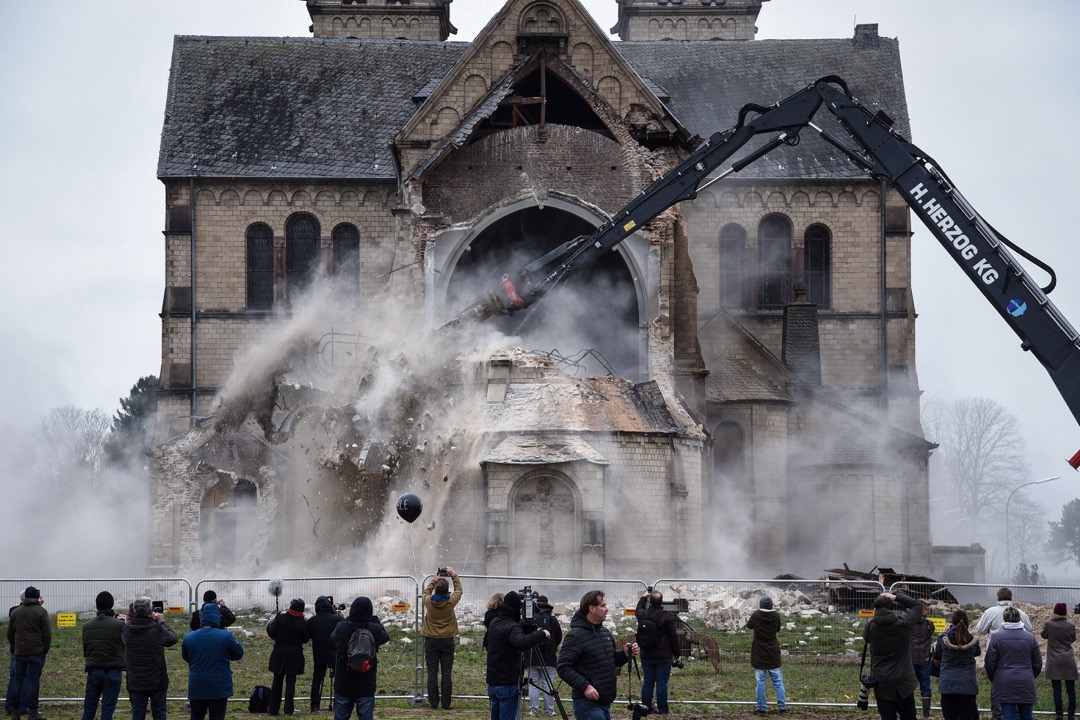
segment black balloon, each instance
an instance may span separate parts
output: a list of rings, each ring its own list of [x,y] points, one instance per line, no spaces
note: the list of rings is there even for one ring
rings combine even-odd
[[[412,493],[407,493],[400,496],[397,501],[396,509],[400,517],[410,523],[414,522],[420,515],[422,511],[422,501],[418,496]]]

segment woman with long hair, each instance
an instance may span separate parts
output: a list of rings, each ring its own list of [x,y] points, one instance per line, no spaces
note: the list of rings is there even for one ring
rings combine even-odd
[[[968,614],[962,609],[958,609],[952,615],[949,626],[939,637],[932,661],[940,667],[939,688],[942,716],[943,720],[978,720],[979,716],[977,701],[978,687],[975,658],[981,654],[980,642],[970,633]]]

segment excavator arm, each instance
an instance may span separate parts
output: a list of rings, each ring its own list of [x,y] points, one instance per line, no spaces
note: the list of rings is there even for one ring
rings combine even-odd
[[[797,144],[800,131],[810,127],[873,178],[884,179],[894,188],[1020,338],[1022,349],[1031,351],[1048,372],[1074,417],[1080,424],[1080,336],[1047,296],[1054,283],[1052,270],[1034,261],[1050,273],[1052,280],[1044,292],[1006,248],[1011,245],[973,209],[929,155],[893,131],[892,122],[884,112],[871,112],[852,96],[843,80],[829,75],[771,106],[744,105],[734,128],[713,135],[678,166],[660,178],[590,235],[580,236],[560,246],[513,274],[508,274],[480,300],[456,315],[442,329],[527,308],[574,272],[584,268],[674,204],[695,198],[704,187],[746,167],[783,144]],[[853,149],[811,122],[823,104],[859,147]],[[775,132],[776,136],[714,177],[709,175],[756,135]],[[1076,469],[1080,464],[1080,451],[1069,462]]]

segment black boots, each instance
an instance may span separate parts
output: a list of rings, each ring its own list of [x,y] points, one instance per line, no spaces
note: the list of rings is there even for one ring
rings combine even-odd
[[[931,698],[927,697],[922,697],[922,702],[923,718],[929,719],[931,715]]]

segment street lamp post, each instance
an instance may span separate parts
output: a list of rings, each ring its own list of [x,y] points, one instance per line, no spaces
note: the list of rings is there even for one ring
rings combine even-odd
[[[1026,487],[1046,483],[1060,479],[1060,475],[1026,483],[1019,486],[1012,491],[1008,497],[1005,509],[1006,537],[1006,548],[1007,572],[1011,573],[1012,569],[1011,550],[1011,539],[1009,519],[1009,506],[1014,495],[1020,490]]]

